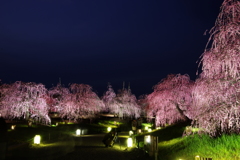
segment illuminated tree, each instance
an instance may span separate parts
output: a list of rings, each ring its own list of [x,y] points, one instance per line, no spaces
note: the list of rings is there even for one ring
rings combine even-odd
[[[68,119],[73,119],[75,120],[79,118],[91,118],[95,117],[95,115],[103,110],[105,105],[103,104],[102,100],[100,100],[96,93],[92,91],[92,87],[88,85],[84,84],[71,84],[70,87],[70,92],[68,93],[67,91],[62,94],[61,103],[60,107],[58,109],[59,114],[60,112],[61,117],[64,117]]]
[[[107,92],[106,93],[103,97],[103,99],[107,105],[106,105],[110,112],[119,116],[119,118],[128,117],[134,117],[136,118],[140,116],[141,109],[139,105],[137,104],[137,100],[135,96],[135,95],[132,94],[130,89],[126,89],[124,88],[121,90],[119,90],[117,95],[116,95],[111,87],[109,87]]]
[[[114,102],[114,97],[115,99],[116,95],[111,85],[109,83],[108,88],[109,89],[105,92],[102,99],[106,107],[106,111],[111,112],[112,109],[111,106]]]
[[[32,119],[39,122],[47,124],[51,122],[51,121],[48,115],[48,106],[46,102],[47,92],[47,90],[44,85],[40,84],[32,83],[25,83],[18,81],[13,84],[9,85],[2,85],[1,88],[1,103],[0,110],[1,116],[2,116],[7,119],[22,118],[27,119],[25,120]]]
[[[191,78],[187,75],[182,75],[178,74],[176,75],[170,74],[165,78],[161,80],[158,84],[154,86],[154,92],[150,94],[146,97],[148,104],[147,113],[149,117],[155,117],[156,119],[156,126],[162,126],[166,124],[173,124],[179,121],[185,121],[191,118],[192,112],[192,107],[191,109],[192,101],[192,95],[191,97],[192,88],[194,84],[195,83],[189,79]]]
[[[196,84],[193,92],[195,109],[194,118],[195,120],[193,125],[202,128],[203,131],[213,136],[216,136],[223,133],[239,133],[240,121],[240,103],[239,105],[240,97],[240,27],[240,0],[224,0],[219,14],[216,21],[215,25],[210,32],[211,35],[207,44],[207,47],[211,43],[210,49],[206,49],[202,56],[201,62],[202,66],[202,72],[200,75],[199,79],[196,80]]]
[[[5,102],[3,102],[4,99],[7,94],[9,89],[10,89],[11,85],[7,84],[1,84],[0,87],[0,117],[6,115],[7,111],[8,111],[8,107],[7,107],[3,105]]]
[[[59,112],[64,106],[64,102],[67,100],[63,99],[69,96],[67,95],[70,95],[70,92],[68,88],[64,87],[60,84],[56,85],[58,86],[51,88],[48,92],[49,96],[49,100],[48,98],[47,103],[48,103],[50,110],[48,111],[53,112]]]
[[[139,105],[137,103],[137,99],[134,94],[132,94],[130,89],[122,89],[121,91],[120,89],[117,95],[114,100],[115,100],[115,105],[112,105],[112,107],[116,110],[114,111],[118,111],[118,113],[123,113],[121,114],[125,117],[133,117],[137,118],[140,117],[141,109]]]

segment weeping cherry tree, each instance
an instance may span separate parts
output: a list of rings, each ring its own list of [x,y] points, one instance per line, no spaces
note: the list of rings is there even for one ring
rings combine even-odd
[[[196,82],[193,92],[195,109],[193,126],[197,126],[207,133],[212,136],[217,136],[223,133],[239,133],[240,123],[240,51],[240,0],[225,0],[222,4],[221,9],[214,26],[210,31],[210,37],[206,47],[206,49],[201,58],[202,72]],[[208,49],[209,43],[212,46]]]
[[[158,84],[154,86],[154,91],[146,97],[148,104],[147,113],[148,117],[155,117],[156,119],[156,126],[163,126],[167,124],[173,124],[179,121],[185,121],[191,119],[192,111],[192,98],[191,94],[194,83],[195,82],[191,81],[189,76],[185,74],[186,75],[179,75],[181,74],[173,75],[175,74],[170,74],[165,78],[161,80]]]
[[[115,95],[114,91],[110,89],[106,92],[109,94],[105,94],[104,97],[108,102],[108,107],[111,113],[117,114],[120,117],[118,118],[129,117],[136,117],[134,118],[140,117],[141,109],[139,105],[137,104],[137,100],[134,94],[132,94],[130,89],[126,89],[124,88],[121,90],[119,90],[117,95]]]
[[[51,112],[60,112],[64,106],[64,104],[67,100],[65,99],[70,96],[67,95],[70,95],[70,92],[68,88],[64,87],[60,84],[56,84],[58,85],[52,88],[48,91],[49,97],[49,98],[47,102],[48,104],[50,109],[48,110]]]
[[[94,118],[97,113],[101,112],[104,108],[105,107],[102,101],[95,92],[92,91],[92,87],[86,84],[71,84],[70,87],[70,92],[64,92],[61,104],[61,106],[58,110],[60,114],[62,117],[66,117],[68,119],[73,119],[75,120],[79,118]]]
[[[109,84],[107,88],[109,89],[104,93],[104,94],[102,98],[103,101],[106,107],[106,111],[111,113],[113,109],[111,108],[113,103],[114,103],[114,100],[116,96],[116,94],[113,89],[111,85]]]
[[[30,82],[31,83],[26,83],[18,81],[10,85],[2,85],[1,88],[1,97],[0,112],[1,116],[7,119],[22,118],[27,119],[25,120],[32,119],[38,122],[46,124],[49,124],[51,121],[48,115],[48,106],[46,102],[47,96],[47,90],[43,84],[38,84]]]

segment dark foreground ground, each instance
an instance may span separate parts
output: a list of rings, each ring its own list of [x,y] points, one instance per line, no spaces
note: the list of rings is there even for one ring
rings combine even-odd
[[[108,147],[106,148],[102,142],[101,142],[104,135],[102,134],[98,134],[100,135],[93,135],[75,138],[75,144],[76,144],[73,152],[69,153],[68,154],[61,157],[57,158],[57,160],[147,160],[151,158],[142,150],[138,149],[134,147],[130,148],[127,148],[127,142],[126,144],[127,139],[119,137],[117,141],[113,147]]]
[[[105,147],[102,141],[104,134],[96,134],[84,135],[77,137],[73,136],[68,140],[63,142],[59,142],[57,146],[45,147],[39,146],[31,150],[24,150],[20,151],[24,146],[17,147],[20,152],[16,152],[16,149],[9,149],[7,159],[5,160],[17,160],[21,159],[30,160],[32,159],[37,160],[151,160],[154,158],[149,157],[147,153],[144,151],[135,147],[127,148],[127,137],[128,137],[127,133],[121,133],[113,147]],[[34,149],[34,153],[30,153],[33,151]]]

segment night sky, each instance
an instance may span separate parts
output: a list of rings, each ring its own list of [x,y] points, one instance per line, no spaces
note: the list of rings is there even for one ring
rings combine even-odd
[[[192,80],[196,80],[196,73],[198,66],[197,62],[204,50],[210,34],[204,35],[205,30],[209,30],[213,27],[223,0],[127,0],[0,0],[0,78],[3,83],[12,83],[16,81],[43,83],[48,88],[50,88],[58,83],[60,77],[62,83],[66,86],[71,83],[83,83],[92,86],[94,91],[101,96],[103,92],[107,90],[107,83],[111,83],[115,91],[122,88],[123,80],[127,86],[130,82],[132,93],[138,96],[144,94],[148,94],[153,91],[152,87],[169,74],[189,74]]]

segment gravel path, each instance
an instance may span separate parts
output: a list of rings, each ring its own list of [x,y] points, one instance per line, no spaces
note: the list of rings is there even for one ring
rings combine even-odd
[[[75,142],[75,149],[73,152],[69,153],[66,155],[56,159],[57,160],[150,160],[151,158],[145,153],[141,150],[137,149],[133,147],[131,148],[127,148],[127,146],[126,141],[127,141],[126,137],[121,137],[120,135],[116,143],[115,143],[113,147],[105,147],[102,141],[104,134],[99,134],[95,135],[88,135],[74,138]]]

